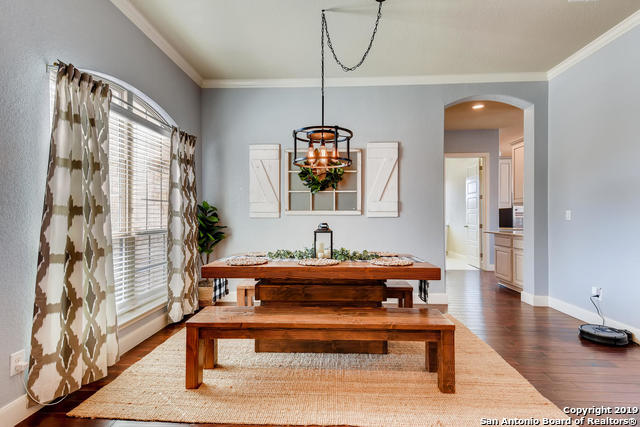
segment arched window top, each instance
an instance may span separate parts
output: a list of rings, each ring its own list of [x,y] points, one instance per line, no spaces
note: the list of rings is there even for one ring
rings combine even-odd
[[[148,118],[152,121],[162,126],[166,126],[169,130],[173,127],[177,127],[176,123],[170,115],[158,104],[148,96],[128,83],[107,74],[90,70],[83,70],[109,83],[113,95],[112,104],[122,107],[143,118]]]

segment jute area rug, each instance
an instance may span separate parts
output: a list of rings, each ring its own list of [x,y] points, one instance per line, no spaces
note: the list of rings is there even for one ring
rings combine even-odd
[[[390,342],[388,355],[253,353],[253,340],[221,340],[219,346],[219,368],[204,371],[204,384],[197,390],[184,389],[185,331],[180,331],[70,412],[69,416],[80,417],[203,423],[386,426],[479,426],[482,418],[543,418],[566,419],[565,415],[492,349],[458,321],[450,317],[456,324],[456,394],[443,394],[438,391],[436,374],[424,370],[424,343]]]

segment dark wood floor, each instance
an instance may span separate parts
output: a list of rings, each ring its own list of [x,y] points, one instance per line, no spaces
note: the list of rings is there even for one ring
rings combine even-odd
[[[521,303],[519,294],[497,285],[493,273],[474,271],[448,271],[447,276],[449,303],[449,311],[495,350],[535,386],[541,393],[560,407],[623,406],[640,406],[640,347],[636,345],[623,348],[606,347],[580,340],[576,332],[580,321],[546,307],[534,307]],[[75,419],[66,417],[65,413],[77,405],[182,328],[182,325],[173,325],[159,332],[123,356],[118,364],[109,369],[109,375],[105,379],[86,386],[71,395],[57,405],[46,407],[18,425],[22,427],[31,426],[107,426],[118,427],[144,425],[165,426],[185,424],[135,422],[131,421]]]

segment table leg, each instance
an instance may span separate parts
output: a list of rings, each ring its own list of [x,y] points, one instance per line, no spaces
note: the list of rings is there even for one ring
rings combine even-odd
[[[438,343],[438,386],[441,392],[446,393],[455,393],[455,355],[454,330],[443,330],[441,333],[441,338]]]
[[[204,340],[199,338],[199,329],[196,327],[191,327],[187,326],[186,343],[186,356],[185,379],[185,387],[188,389],[194,389],[202,385],[205,349]]]
[[[216,367],[218,358],[218,339],[206,339],[205,342],[205,354],[204,369],[213,369]]]
[[[425,347],[425,367],[428,372],[436,372],[438,367],[438,342],[426,342]]]

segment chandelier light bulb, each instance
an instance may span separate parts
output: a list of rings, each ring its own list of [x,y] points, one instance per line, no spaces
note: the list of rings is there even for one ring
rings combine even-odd
[[[327,151],[326,146],[322,145],[320,149],[320,158],[324,159],[328,157],[328,155]]]

